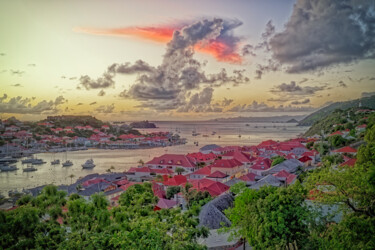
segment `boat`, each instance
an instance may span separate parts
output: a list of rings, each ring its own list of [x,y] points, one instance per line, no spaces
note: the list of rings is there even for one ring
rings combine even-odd
[[[30,164],[35,165],[41,165],[47,163],[41,159],[34,159],[34,161]]]
[[[245,125],[248,127],[251,125],[247,124]]]
[[[215,135],[216,133],[216,131],[214,131],[213,130],[212,135]]]
[[[15,165],[2,165],[4,166],[0,166],[1,173],[2,172],[7,172],[19,170],[18,169]]]
[[[18,161],[10,156],[6,156],[2,158],[0,158],[0,164],[3,163],[15,163]]]
[[[33,157],[28,157],[30,158],[27,158],[21,161],[22,164],[26,164],[31,163],[35,160]]]
[[[23,172],[30,172],[37,171],[37,168],[36,168],[32,166],[28,165],[27,167],[23,169]]]
[[[93,161],[93,159],[88,159],[85,163],[81,165],[83,169],[91,169],[95,167],[96,166]]]
[[[203,137],[210,137],[206,134],[205,134],[203,135],[201,136]]]
[[[54,159],[56,160],[51,161],[51,165],[56,165],[60,164],[60,160],[58,159]]]
[[[66,161],[62,163],[63,168],[64,167],[68,167],[73,165],[73,164],[70,160],[66,160]]]

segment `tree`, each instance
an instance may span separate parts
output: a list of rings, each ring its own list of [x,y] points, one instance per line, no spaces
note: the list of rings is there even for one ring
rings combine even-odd
[[[333,135],[328,138],[328,140],[332,146],[336,148],[341,146],[345,145],[346,141],[346,139],[345,139],[340,135]]]
[[[181,192],[181,187],[179,186],[170,186],[169,188],[168,186],[166,193],[166,198],[168,199],[172,199],[170,198],[174,197],[174,195],[180,192]]]
[[[308,233],[308,227],[307,222],[310,212],[304,205],[306,190],[298,183],[287,188],[263,187],[259,190],[254,190],[242,187],[236,187],[237,183],[231,190],[236,190],[237,194],[234,203],[234,207],[225,210],[225,213],[232,223],[230,227],[222,229],[225,231],[230,231],[232,236],[242,237],[248,241],[250,245],[257,249],[281,249],[279,248],[289,249],[290,245],[302,247]]]
[[[271,158],[273,160],[271,166],[274,166],[281,163],[286,160],[283,156],[278,156]]]
[[[72,174],[67,177],[71,178],[71,183],[72,185],[72,180],[75,176],[76,175]]]
[[[179,175],[181,175],[184,171],[185,173],[185,169],[181,168],[182,167],[177,167],[175,170],[175,172]]]
[[[138,162],[138,164],[139,164],[143,167],[145,163],[144,162],[141,158]]]

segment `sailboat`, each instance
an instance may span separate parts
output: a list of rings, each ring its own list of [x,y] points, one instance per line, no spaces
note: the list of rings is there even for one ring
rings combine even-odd
[[[23,172],[30,172],[37,171],[37,168],[33,167],[30,165],[27,166],[27,167],[23,169]]]
[[[73,165],[72,161],[68,160],[67,157],[67,150],[65,153],[65,158],[66,158],[65,162],[62,163],[63,168],[64,167],[68,167]]]
[[[59,159],[55,159],[55,153],[53,153],[53,155],[54,159],[51,161],[51,165],[56,165],[60,164],[60,160]]]

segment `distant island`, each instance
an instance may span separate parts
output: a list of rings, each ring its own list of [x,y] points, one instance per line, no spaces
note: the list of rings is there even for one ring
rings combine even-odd
[[[157,128],[157,126],[153,123],[150,122],[146,120],[147,121],[134,122],[130,123],[130,127],[135,128]]]
[[[225,118],[219,118],[210,120],[208,121],[228,122],[246,122],[250,123],[263,122],[282,123],[298,123],[298,120],[304,119],[305,115],[298,115],[294,116],[284,115],[282,116],[260,117],[240,117],[242,116],[237,117]]]

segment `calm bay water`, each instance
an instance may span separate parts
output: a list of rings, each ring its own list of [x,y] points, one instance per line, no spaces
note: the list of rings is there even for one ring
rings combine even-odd
[[[138,165],[137,162],[141,159],[146,162],[157,156],[167,153],[176,153],[184,154],[198,151],[200,147],[209,144],[217,144],[221,146],[236,145],[255,145],[264,140],[272,139],[280,141],[293,138],[306,131],[309,127],[298,127],[293,123],[250,123],[246,127],[246,123],[238,122],[234,123],[228,122],[157,122],[158,129],[139,129],[143,132],[165,131],[180,132],[181,137],[187,138],[187,144],[170,147],[161,148],[130,150],[107,150],[91,149],[84,151],[77,151],[65,153],[41,153],[35,156],[46,161],[48,163],[38,166],[34,166],[39,170],[34,172],[23,172],[21,168],[26,167],[20,161],[16,164],[19,169],[13,172],[0,172],[0,193],[7,194],[9,190],[20,190],[34,187],[46,184],[69,184],[79,178],[92,173],[104,173],[113,166],[114,168],[113,172],[121,172]],[[75,164],[70,167],[63,167],[59,165],[54,166],[49,163],[54,159],[65,160],[67,157]],[[96,165],[95,169],[87,170],[83,170],[81,166],[88,158],[93,158]],[[197,136],[192,136],[193,130],[201,134]],[[193,143],[197,141],[199,145],[198,147]],[[216,135],[211,135],[214,130]],[[208,135],[208,137],[203,137],[203,135]],[[74,177],[68,177],[74,174]]]

